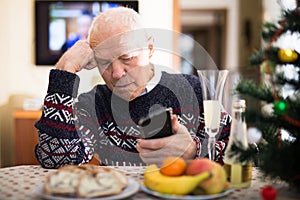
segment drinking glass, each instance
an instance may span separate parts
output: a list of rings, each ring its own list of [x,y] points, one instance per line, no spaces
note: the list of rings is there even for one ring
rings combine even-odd
[[[208,136],[208,152],[210,160],[215,160],[216,149],[215,145],[216,141],[216,136],[219,131],[220,127],[221,113],[223,107],[222,103],[223,93],[224,87],[228,72],[228,70],[197,70],[200,80],[202,86],[203,102],[204,116],[205,126],[205,130]]]

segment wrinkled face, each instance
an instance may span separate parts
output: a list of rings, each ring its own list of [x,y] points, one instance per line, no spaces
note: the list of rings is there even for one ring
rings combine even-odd
[[[97,62],[99,70],[104,80],[111,91],[120,97],[126,100],[130,101],[136,98],[143,92],[148,81],[152,78],[153,74],[153,70],[151,64],[149,63],[149,59],[151,56],[151,45],[148,44],[146,38],[142,38],[138,39],[136,34],[128,34],[119,34],[116,36],[111,37],[100,43],[94,50],[95,54],[95,58]]]

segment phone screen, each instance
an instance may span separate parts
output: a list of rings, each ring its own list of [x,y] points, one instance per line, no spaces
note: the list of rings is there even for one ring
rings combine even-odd
[[[145,118],[140,119],[138,123],[138,125],[141,131],[141,138],[147,139],[151,139],[160,138],[172,135],[172,121],[171,123],[172,108],[164,108],[164,109],[151,113]]]

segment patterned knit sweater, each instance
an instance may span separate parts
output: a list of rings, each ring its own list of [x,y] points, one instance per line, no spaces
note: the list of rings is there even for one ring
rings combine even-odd
[[[77,99],[77,94],[79,82],[79,77],[74,74],[59,70],[51,70],[49,80],[48,90],[44,102],[43,112],[41,118],[36,122],[35,126],[38,130],[39,134],[39,141],[36,147],[35,152],[37,158],[41,165],[46,168],[57,168],[63,165],[70,164],[79,164],[89,162],[95,153],[99,155],[101,165],[145,165],[141,159],[135,147],[136,143],[136,139],[140,137],[140,131],[137,126],[137,123],[140,118],[147,116],[150,110],[157,109],[161,107],[169,107],[173,108],[173,114],[177,115],[180,123],[184,125],[188,130],[197,144],[197,156],[208,156],[202,152],[207,152],[207,147],[201,144],[205,139],[204,124],[202,102],[201,84],[198,77],[190,75],[174,74],[163,72],[159,83],[149,92],[129,102],[122,99],[112,93],[106,85],[97,85],[92,90],[87,93],[80,94]],[[229,136],[229,130],[231,118],[226,114],[222,116],[221,126],[223,127],[217,139],[217,144],[216,161],[222,163],[223,155]]]

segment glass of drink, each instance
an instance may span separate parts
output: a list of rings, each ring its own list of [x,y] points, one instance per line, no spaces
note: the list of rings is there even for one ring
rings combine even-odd
[[[228,70],[219,70],[197,70],[202,86],[203,102],[204,116],[205,126],[205,130],[208,135],[208,149],[209,159],[215,160],[215,154],[216,150],[215,146],[216,140],[216,136],[219,131],[220,126],[221,114],[223,107],[222,103],[224,86],[228,74]]]

